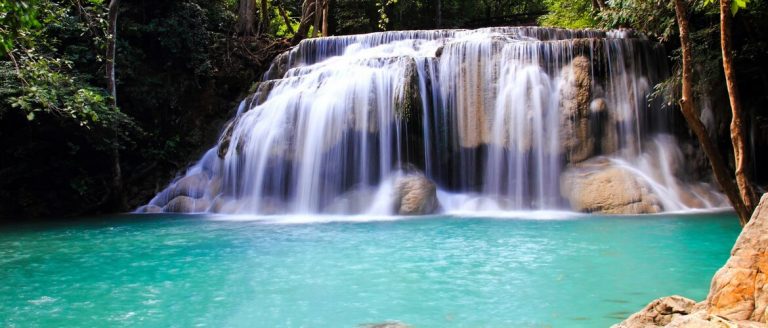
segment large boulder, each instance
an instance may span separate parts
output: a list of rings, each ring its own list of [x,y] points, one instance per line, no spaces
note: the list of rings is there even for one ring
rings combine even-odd
[[[172,199],[178,196],[186,196],[194,198],[202,197],[206,191],[206,187],[209,182],[209,178],[207,174],[203,172],[199,172],[185,177],[177,181],[174,185],[169,188],[168,198]]]
[[[633,315],[612,328],[651,328],[655,327],[676,328],[764,328],[768,326],[768,194],[765,194],[738,238],[727,262],[713,277],[707,300],[691,306],[694,301],[677,296],[666,297],[654,301],[641,311]]]
[[[661,204],[646,181],[636,176],[629,170],[613,164],[610,160],[603,158],[597,158],[586,162],[570,166],[561,176],[561,195],[569,201],[572,209],[579,212],[609,214],[634,214],[657,213],[662,210]]]
[[[759,205],[755,210],[750,221],[744,228],[732,249],[731,256],[724,266],[713,277],[709,294],[706,300],[709,314],[725,317],[734,320],[748,320],[763,323],[768,323],[768,193],[762,197]]]
[[[413,173],[397,178],[394,184],[394,200],[393,209],[396,214],[401,215],[421,215],[432,214],[436,212],[439,206],[436,193],[436,185],[424,176],[420,174]]]

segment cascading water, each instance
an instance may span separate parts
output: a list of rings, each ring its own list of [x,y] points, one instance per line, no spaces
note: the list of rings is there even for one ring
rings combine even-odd
[[[396,214],[400,205],[435,193],[434,182],[444,211],[558,209],[605,210],[591,206],[579,207],[573,196],[571,173],[600,161],[600,167],[612,167],[664,201],[652,201],[642,194],[629,202],[634,213],[722,206],[723,198],[704,185],[692,196],[671,166],[680,161],[649,159],[649,147],[658,158],[679,156],[670,136],[656,137],[666,131],[671,115],[646,99],[652,86],[665,75],[663,54],[640,36],[628,31],[568,30],[522,27],[469,30],[407,31],[308,39],[276,59],[253,95],[242,102],[237,114],[223,132],[218,145],[140,211],[248,213],[265,214],[363,213]],[[430,204],[406,213],[433,212],[438,204]]]

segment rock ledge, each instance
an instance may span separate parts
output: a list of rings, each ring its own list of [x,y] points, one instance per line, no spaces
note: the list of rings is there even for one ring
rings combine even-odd
[[[768,194],[764,194],[750,221],[743,229],[734,246],[729,259],[713,278],[708,296],[705,302],[696,303],[692,300],[678,296],[665,297],[653,301],[643,309],[612,328],[652,328],[656,327],[677,328],[696,328],[737,327],[747,328],[768,327]]]

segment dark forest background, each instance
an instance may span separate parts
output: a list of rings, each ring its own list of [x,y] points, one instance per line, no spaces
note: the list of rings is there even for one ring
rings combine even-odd
[[[147,0],[119,1],[113,39],[109,5],[118,1],[90,0],[64,0],[46,1],[0,0],[0,218],[16,221],[29,218],[58,218],[124,211],[144,203],[216,142],[219,131],[276,55],[290,48],[299,39],[321,33],[313,28],[300,30],[306,0]],[[508,25],[537,25],[573,28],[636,28],[667,48],[674,71],[679,72],[680,50],[671,1],[618,0],[605,2],[601,0],[492,0],[482,1],[446,0],[331,0],[327,2],[326,35],[340,35],[404,29],[471,28]],[[763,186],[768,180],[768,172],[762,169],[767,164],[768,128],[768,7],[764,0],[752,0],[739,9],[733,20],[733,39],[736,70],[748,123],[754,180]],[[714,128],[709,131],[725,155],[730,152],[728,95],[723,77],[717,5],[707,1],[690,2],[689,18],[691,22],[697,97],[709,100],[714,112]],[[667,97],[673,111],[681,76],[677,72],[659,88],[658,96]],[[110,93],[108,70],[110,42],[115,44],[114,58],[116,94]]]

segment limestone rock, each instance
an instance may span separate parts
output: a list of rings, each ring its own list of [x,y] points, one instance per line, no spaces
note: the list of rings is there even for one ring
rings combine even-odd
[[[205,189],[206,191],[205,193],[207,197],[213,198],[220,194],[222,192],[223,184],[223,180],[220,176],[216,176],[212,178],[211,178],[207,185]]]
[[[239,212],[242,207],[242,203],[238,202],[237,200],[219,195],[214,199],[212,204],[209,210],[215,213],[232,214]]]
[[[218,157],[223,159],[227,153],[229,149],[234,129],[237,124],[237,118],[227,123],[227,124],[219,140],[218,144],[217,153]]]
[[[675,318],[668,324],[663,327],[667,328],[726,328],[735,327],[732,323],[720,318],[712,318],[707,315],[705,310],[701,310],[687,315],[678,316]]]
[[[691,313],[697,303],[690,299],[679,296],[670,296],[655,300],[650,303],[642,310],[634,314],[624,321],[611,328],[640,328],[663,327],[671,323],[674,319]]]
[[[206,199],[196,199],[191,197],[185,196],[178,196],[169,202],[163,209],[165,212],[182,213],[197,213],[206,211],[210,206],[210,202]]]
[[[475,53],[468,54],[464,52],[462,42],[446,44],[442,53],[441,61],[447,61],[457,66],[455,71],[447,73],[449,79],[456,81],[451,90],[455,98],[451,100],[455,102],[455,117],[457,124],[459,143],[462,148],[474,148],[488,143],[491,138],[491,127],[494,123],[494,108],[496,104],[497,96],[496,91],[497,86],[495,81],[498,76],[484,76],[484,72],[494,72],[498,70],[498,61],[480,56]],[[495,39],[489,46],[493,48],[502,47],[504,42]],[[504,122],[495,122],[500,125]]]
[[[204,195],[209,181],[208,175],[202,172],[190,175],[189,175],[177,181],[174,185],[170,187],[168,198],[172,199],[178,196],[188,196],[194,198],[198,198]]]
[[[409,58],[406,65],[403,82],[399,84],[395,91],[396,95],[395,108],[395,113],[398,117],[406,122],[414,118],[421,113],[421,99],[419,87],[419,75],[417,65],[414,59]]]
[[[662,208],[658,199],[651,191],[651,187],[643,180],[632,174],[629,170],[612,164],[609,160],[602,158],[598,158],[586,162],[571,166],[561,175],[561,195],[568,200],[573,210],[590,213],[615,214],[639,214],[660,212]]]
[[[145,213],[149,214],[156,213],[162,213],[163,209],[159,206],[153,205],[149,204],[151,205],[147,205],[139,207],[136,211],[136,213]]]
[[[291,67],[291,55],[294,51],[285,51],[276,56],[273,60],[270,69],[265,73],[265,78],[269,80],[276,79],[283,77]]]
[[[420,174],[410,174],[399,178],[395,181],[394,200],[393,208],[395,213],[401,215],[424,215],[433,213],[439,208],[436,192],[436,185],[424,176]]]
[[[749,320],[768,324],[768,194],[762,196],[759,206],[755,210],[750,221],[744,228],[732,249],[731,256],[724,266],[714,275],[707,301],[709,314],[716,315],[735,320]]]
[[[560,115],[561,119],[560,138],[563,149],[570,163],[577,163],[585,160],[593,155],[595,150],[595,139],[591,132],[590,119],[591,114],[592,80],[590,73],[591,61],[583,56],[579,56],[563,69],[562,74],[563,85],[560,90]]]
[[[616,328],[648,328],[655,327],[678,328],[762,328],[768,327],[768,283],[766,276],[768,270],[768,194],[764,194],[749,223],[745,226],[735,244],[728,261],[715,275],[712,281],[710,291],[706,301],[690,306],[693,301],[677,296],[667,297],[654,301],[645,308],[619,324],[612,326]]]
[[[324,213],[337,214],[346,214],[363,213],[371,205],[371,201],[375,198],[376,190],[371,188],[355,188],[337,197],[327,206],[323,210]]]

